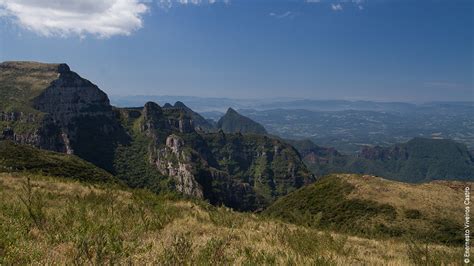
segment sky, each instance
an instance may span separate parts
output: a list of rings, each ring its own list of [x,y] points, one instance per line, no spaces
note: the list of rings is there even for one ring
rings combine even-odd
[[[423,102],[432,101],[474,101],[474,69],[474,0],[218,0],[0,0],[0,61],[21,60],[68,64],[72,70],[95,83],[103,90],[112,95],[172,95],[238,98],[272,98],[281,97],[296,98]]]

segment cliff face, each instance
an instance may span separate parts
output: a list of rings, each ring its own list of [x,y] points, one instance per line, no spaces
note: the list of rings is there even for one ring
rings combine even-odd
[[[333,149],[320,147],[309,141],[288,141],[295,146],[303,157],[306,164],[311,171],[318,176],[322,176],[331,173],[355,173],[377,175],[385,178],[407,182],[423,182],[442,179],[447,180],[471,180],[474,176],[474,159],[467,149],[465,145],[449,140],[415,138],[405,143],[396,144],[388,147],[382,147],[378,146],[372,147],[364,146],[356,156],[340,154]]]
[[[212,124],[199,114],[195,112],[183,103],[179,101],[172,106],[172,105],[168,103],[163,106],[163,108],[171,110],[180,111],[184,112],[187,116],[191,118],[195,129],[198,131],[203,132],[213,131],[215,129],[213,124]]]
[[[143,109],[140,129],[147,137],[152,139],[149,149],[149,161],[164,175],[173,179],[177,190],[188,195],[207,199],[214,204],[223,204],[240,210],[254,210],[267,205],[276,198],[313,181],[314,177],[307,171],[296,151],[292,147],[277,140],[262,136],[251,135],[216,133],[199,133],[194,128],[192,119],[185,110],[166,108],[162,108],[154,103],[147,103]]]
[[[1,77],[9,82],[10,88],[3,89],[12,94],[9,106],[5,104],[1,114],[2,138],[11,139],[17,142],[36,146],[40,148],[72,154],[76,154],[110,171],[114,145],[120,138],[125,139],[123,131],[109,102],[107,95],[91,82],[82,78],[77,74],[71,71],[66,64],[45,64],[22,62],[15,63],[4,63]],[[31,90],[31,97],[25,99],[21,93],[25,90],[24,86]],[[51,77],[48,85],[41,89],[39,84],[44,84],[44,76]],[[8,109],[14,109],[10,113]],[[36,86],[35,90],[30,89]]]

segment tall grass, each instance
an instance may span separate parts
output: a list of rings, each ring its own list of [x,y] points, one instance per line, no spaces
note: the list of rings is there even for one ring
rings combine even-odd
[[[346,236],[283,223],[268,217],[252,214],[235,212],[224,207],[215,207],[203,202],[189,201],[158,195],[145,190],[122,190],[98,184],[90,185],[64,179],[36,176],[13,176],[0,174],[0,264],[140,264],[183,265],[292,265],[379,264],[395,263],[402,264],[419,262],[425,250],[399,243],[389,243]],[[449,247],[438,248],[429,246],[429,262],[447,262],[456,261],[459,250]],[[393,255],[381,257],[380,252]]]

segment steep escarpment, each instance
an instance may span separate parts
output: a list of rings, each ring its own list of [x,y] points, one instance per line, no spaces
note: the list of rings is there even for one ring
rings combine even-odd
[[[1,105],[1,126],[2,138],[13,140],[20,143],[33,145],[40,148],[77,155],[110,171],[115,146],[117,142],[127,140],[116,114],[109,102],[107,95],[91,82],[82,78],[76,73],[71,71],[66,64],[46,64],[26,62],[7,62],[1,64],[0,83],[5,84],[0,88],[2,95],[8,95],[8,100]]]
[[[314,181],[313,175],[309,173],[296,150],[291,146],[277,139],[265,136],[254,134],[239,134],[241,133],[227,134],[221,131],[217,133],[203,135],[217,164],[219,169],[223,170],[231,176],[244,182],[257,192],[263,198],[264,202],[271,202],[277,198]]]
[[[474,180],[474,159],[467,149],[465,145],[456,142],[451,140],[418,138],[414,138],[408,142],[394,145],[389,147],[367,147],[362,149],[358,157],[347,164],[347,170],[354,172],[371,172],[377,175],[402,181],[415,182],[422,182],[432,180]]]
[[[425,182],[433,180],[474,180],[474,160],[471,154],[464,145],[451,140],[435,139],[415,138],[407,142],[394,145],[387,147],[376,146],[372,147],[367,146],[362,148],[357,155],[344,155],[331,148],[326,148],[316,145],[310,141],[287,141],[296,147],[302,156],[307,166],[314,173],[319,176],[325,175],[329,173],[349,173],[370,174],[384,177],[390,179],[408,182]]]

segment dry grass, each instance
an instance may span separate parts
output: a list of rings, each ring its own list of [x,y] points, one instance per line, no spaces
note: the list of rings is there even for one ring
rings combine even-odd
[[[406,244],[400,241],[374,240],[319,231],[284,223],[252,214],[234,212],[226,208],[216,208],[201,202],[168,199],[143,191],[126,191],[53,178],[30,176],[32,189],[37,197],[45,202],[38,207],[45,215],[44,225],[38,226],[32,224],[19,198],[24,192],[26,176],[3,174],[0,178],[0,243],[0,264],[87,264],[120,263],[180,265],[184,264],[213,265],[235,264],[240,265],[316,265],[406,265],[411,263]],[[430,245],[430,251],[454,261],[462,251],[457,248]]]
[[[362,176],[346,174],[340,176],[345,180],[352,184],[355,188],[348,197],[353,198],[359,198],[375,201],[384,204],[389,204],[399,210],[417,209],[424,215],[428,217],[437,218],[442,217],[456,220],[461,223],[464,217],[464,188],[467,186],[473,187],[473,182],[441,181],[419,184],[409,184],[395,181],[391,181],[378,177],[366,175]]]

